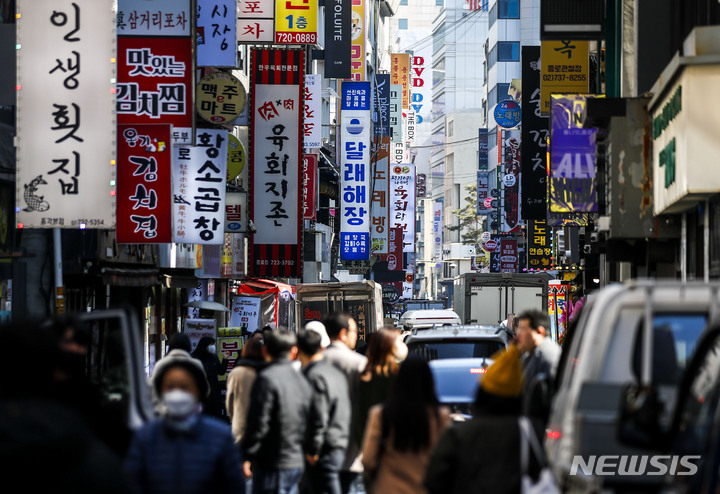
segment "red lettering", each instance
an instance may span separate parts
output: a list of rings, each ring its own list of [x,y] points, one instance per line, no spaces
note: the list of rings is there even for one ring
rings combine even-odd
[[[424,59],[423,57],[415,56],[417,57],[413,57],[413,65],[424,65]]]

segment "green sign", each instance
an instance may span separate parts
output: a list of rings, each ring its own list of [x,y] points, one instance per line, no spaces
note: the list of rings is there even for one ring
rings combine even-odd
[[[665,188],[669,187],[675,181],[675,159],[676,141],[674,137],[664,149],[659,152],[659,167],[665,167]]]
[[[682,86],[679,86],[675,93],[665,105],[659,113],[653,120],[653,139],[657,139],[668,126],[671,121],[679,114],[682,109],[681,102],[681,98]]]

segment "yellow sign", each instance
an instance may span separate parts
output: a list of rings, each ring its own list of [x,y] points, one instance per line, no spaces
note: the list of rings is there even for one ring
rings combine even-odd
[[[245,106],[247,98],[245,89],[240,81],[229,73],[223,72],[214,72],[203,77],[197,87],[196,96],[196,106],[198,113],[204,120],[216,124],[220,124],[235,120],[242,112]]]
[[[409,104],[410,98],[410,54],[391,54],[391,73],[390,71],[391,84],[403,85],[402,108],[406,109],[410,108]]]
[[[366,81],[365,45],[365,0],[353,0],[352,4],[351,23],[351,81]]]
[[[550,93],[572,93],[583,94],[589,91],[589,50],[587,41],[542,41],[541,46],[541,113],[548,114],[550,107]]]
[[[229,133],[227,168],[227,181],[230,181],[236,178],[243,170],[245,163],[247,154],[241,141],[233,135]]]
[[[276,0],[275,33],[275,43],[280,44],[313,44],[317,43],[318,20],[318,0]]]

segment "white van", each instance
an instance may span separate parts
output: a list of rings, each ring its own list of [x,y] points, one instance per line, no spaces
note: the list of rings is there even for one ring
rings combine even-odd
[[[431,309],[429,310],[411,310],[403,313],[398,322],[398,326],[404,330],[421,329],[431,328],[436,325],[441,326],[460,325],[462,322],[459,316],[455,311],[447,309]],[[404,326],[407,322],[411,327],[407,328]]]

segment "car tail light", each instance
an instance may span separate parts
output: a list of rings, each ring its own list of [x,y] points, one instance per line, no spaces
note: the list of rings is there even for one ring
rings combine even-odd
[[[487,368],[471,368],[470,371],[471,374],[486,374],[487,372]]]

